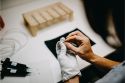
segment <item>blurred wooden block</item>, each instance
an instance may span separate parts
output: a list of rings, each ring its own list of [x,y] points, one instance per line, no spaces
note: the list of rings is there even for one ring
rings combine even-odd
[[[24,13],[23,16],[24,20],[27,25],[29,30],[32,35],[32,36],[36,36],[39,29],[49,26],[55,23],[57,23],[64,20],[69,19],[71,21],[73,17],[73,11],[66,6],[60,2],[58,2],[53,4],[52,4],[48,6],[41,8],[39,8],[35,10]]]

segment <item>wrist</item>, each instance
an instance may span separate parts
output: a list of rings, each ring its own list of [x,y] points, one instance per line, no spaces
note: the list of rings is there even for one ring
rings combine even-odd
[[[91,53],[87,53],[85,56],[87,57],[83,58],[84,59],[89,62],[93,62],[97,57],[93,52],[89,52]]]
[[[76,76],[72,78],[64,82],[67,83],[79,83],[79,76]]]

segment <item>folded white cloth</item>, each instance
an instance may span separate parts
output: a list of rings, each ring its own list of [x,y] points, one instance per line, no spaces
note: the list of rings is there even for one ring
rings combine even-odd
[[[0,60],[11,56],[15,54],[16,53],[26,45],[28,41],[28,37],[27,37],[26,33],[17,28],[10,28],[12,29],[8,29],[8,30],[3,33],[5,34],[0,35],[1,36],[0,41]]]
[[[65,38],[61,38],[60,41],[57,42],[56,47],[57,57],[60,64],[62,73],[62,77],[63,81],[69,80],[71,78],[77,75],[79,75],[80,77],[81,73],[80,70],[78,66],[78,63],[76,57],[73,53],[70,53],[70,51],[68,51],[64,43]]]
[[[28,41],[28,38],[26,33],[20,29],[16,28],[11,28],[13,29],[9,29],[4,33],[2,38],[1,41],[5,41],[8,40],[6,41],[11,40],[15,43],[15,52],[19,51],[19,50],[25,46]]]
[[[0,62],[3,58],[4,59],[13,55],[14,54],[15,46],[14,42],[12,41],[1,41],[0,44]]]

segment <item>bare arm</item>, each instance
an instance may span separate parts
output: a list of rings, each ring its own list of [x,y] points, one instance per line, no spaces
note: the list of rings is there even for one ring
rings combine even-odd
[[[94,54],[95,55],[92,54],[91,56],[95,57],[93,59],[89,59],[88,62],[89,62],[100,67],[104,69],[111,69],[115,66],[121,63],[119,62],[115,62],[117,61],[110,60],[106,58],[102,57],[99,56]]]

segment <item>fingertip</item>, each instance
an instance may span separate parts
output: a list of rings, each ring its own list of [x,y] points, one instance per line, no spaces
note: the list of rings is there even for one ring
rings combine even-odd
[[[67,46],[69,43],[68,42],[64,42],[65,45]]]
[[[67,39],[70,35],[70,34],[66,37]]]
[[[68,39],[70,38],[66,38],[64,42],[68,42]]]
[[[67,42],[67,38],[66,38],[64,42]]]
[[[75,36],[72,36],[67,38],[64,40],[67,42],[74,40],[72,39],[75,39]]]
[[[66,47],[71,50],[74,51],[76,51],[78,49],[70,43],[66,42],[65,43]]]
[[[68,48],[70,43],[66,42],[63,43],[66,45],[67,49]]]

